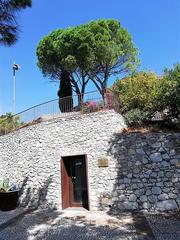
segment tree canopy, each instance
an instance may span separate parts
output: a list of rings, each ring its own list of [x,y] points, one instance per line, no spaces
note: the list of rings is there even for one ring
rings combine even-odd
[[[180,119],[180,63],[176,63],[172,69],[165,69],[162,78],[159,79],[158,85],[156,89],[157,103],[157,108],[159,111],[163,111],[166,113],[165,117],[170,120],[171,119]]]
[[[118,94],[122,112],[130,124],[141,124],[145,123],[153,118],[157,112],[161,115],[161,119],[168,124],[173,124],[178,122],[180,118],[180,64],[176,64],[172,69],[165,69],[163,75],[159,77],[153,72],[138,72],[134,74],[119,80],[118,79],[111,89],[117,94]]]
[[[21,10],[27,7],[31,7],[31,0],[0,0],[0,44],[9,45],[11,45],[15,43],[17,39],[19,30],[19,26],[17,22],[17,13]]]
[[[102,95],[105,93],[107,86],[108,81],[110,76],[124,73],[128,73],[136,69],[139,62],[137,58],[138,51],[133,42],[131,36],[127,30],[121,26],[119,22],[115,20],[98,20],[100,21],[90,22],[89,25],[90,32],[92,32],[94,36],[94,41],[93,50],[95,61],[93,62],[93,66],[90,72],[90,77]]]
[[[131,37],[127,30],[123,28],[118,21],[111,19],[110,20],[100,19],[100,20],[89,22],[91,23],[65,29],[61,29],[54,31],[49,35],[44,37],[39,43],[37,49],[38,65],[44,76],[47,76],[54,80],[60,79],[61,71],[65,70],[69,72],[72,86],[77,94],[84,94],[86,85],[91,79],[103,96],[106,89],[108,80],[110,76],[130,71],[136,68],[138,62],[137,57],[138,52],[134,45]]]

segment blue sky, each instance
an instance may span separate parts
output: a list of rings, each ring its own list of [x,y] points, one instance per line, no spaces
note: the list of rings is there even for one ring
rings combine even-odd
[[[37,66],[36,47],[40,39],[55,29],[78,25],[93,20],[101,18],[114,18],[121,22],[122,26],[128,29],[133,38],[135,45],[139,48],[140,52],[139,56],[141,63],[140,69],[147,70],[152,70],[158,74],[162,73],[164,67],[171,67],[180,60],[180,1],[178,0],[94,0],[87,1],[83,0],[56,0],[50,1],[38,0],[32,0],[33,4],[32,8],[22,11],[19,15],[19,22],[21,26],[21,32],[19,36],[19,40],[13,47],[8,47],[0,46],[0,114],[7,112],[12,111],[12,64],[14,60],[22,67],[17,73],[16,104],[16,111],[18,112],[31,106],[48,100],[57,98],[58,83],[50,83],[48,79],[43,77]],[[87,91],[91,90],[94,86],[88,86]]]

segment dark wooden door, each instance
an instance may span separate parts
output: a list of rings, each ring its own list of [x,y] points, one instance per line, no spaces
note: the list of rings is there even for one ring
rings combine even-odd
[[[88,191],[87,184],[86,159],[84,155],[79,156],[65,157],[64,156],[62,163],[62,190],[63,208],[72,207],[83,207],[88,209]]]
[[[87,200],[87,191],[86,172],[86,166],[84,157],[80,156],[74,158],[72,158],[71,163],[71,167],[70,165],[71,171],[71,175],[70,194],[70,203],[72,207],[83,207],[83,205]]]

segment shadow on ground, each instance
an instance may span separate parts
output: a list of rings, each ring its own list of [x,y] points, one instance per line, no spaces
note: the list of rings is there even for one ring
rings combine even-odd
[[[137,239],[136,235],[136,231],[132,223],[126,222],[123,221],[123,216],[121,216],[122,221],[118,224],[116,220],[109,220],[108,222],[104,223],[102,218],[99,223],[96,220],[96,216],[92,220],[91,218],[87,220],[85,216],[73,217],[63,217],[62,212],[50,210],[50,208],[46,210],[41,210],[38,208],[42,206],[51,207],[46,205],[48,195],[48,190],[52,180],[51,176],[43,183],[39,189],[34,189],[30,187],[28,183],[29,179],[25,178],[21,185],[20,190],[20,202],[24,207],[28,207],[26,211],[17,215],[9,221],[5,223],[0,225],[0,240],[8,239],[9,240],[48,240],[52,239],[65,240],[88,239],[95,240],[110,240],[133,239]],[[28,208],[34,206],[36,208]]]
[[[138,239],[136,235],[135,229],[132,224],[125,223],[120,224],[115,221],[110,220],[107,224],[99,224],[93,220],[87,219],[83,216],[75,217],[62,217],[61,213],[57,211],[43,210],[35,210],[37,211],[30,212],[26,214],[21,218],[17,219],[4,229],[0,231],[0,239],[17,240],[48,240],[52,239],[65,240],[84,240],[88,239],[95,240],[120,240],[131,239],[133,240]]]

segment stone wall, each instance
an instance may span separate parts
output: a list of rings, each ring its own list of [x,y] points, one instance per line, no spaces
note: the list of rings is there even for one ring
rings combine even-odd
[[[61,209],[61,179],[60,164],[62,156],[66,156],[86,154],[88,162],[88,175],[89,191],[90,209],[95,210],[100,209],[109,211],[118,209],[122,210],[127,209],[137,209],[160,210],[178,209],[180,205],[180,133],[123,133],[122,130],[125,126],[123,117],[113,111],[103,111],[95,113],[78,115],[44,122],[21,129],[13,133],[0,137],[0,169],[1,173],[0,178],[9,177],[12,182],[16,183],[20,189],[21,193],[20,203],[24,206],[32,206],[53,207]],[[108,159],[108,167],[98,167],[98,160],[102,158]]]
[[[115,169],[117,174],[113,191],[111,195],[111,203],[115,209],[139,209],[158,210],[162,211],[180,208],[180,133],[119,133],[115,133],[113,139],[110,140],[108,153],[113,156],[116,163]]]
[[[123,118],[113,111],[104,111],[95,113],[76,115],[55,120],[43,122],[32,126],[21,129],[13,133],[0,137],[0,163],[1,178],[5,177],[9,177],[11,181],[17,184],[21,190],[21,205],[26,206],[35,205],[39,205],[47,207],[56,207],[61,209],[61,183],[60,162],[62,156],[68,156],[86,154],[88,162],[89,193],[90,205],[90,209],[97,209],[99,192],[105,191],[109,193],[114,185],[108,184],[113,176],[112,168],[115,163],[110,159],[108,168],[104,169],[98,167],[98,160],[107,154],[108,143],[115,132],[117,132],[125,126]]]

